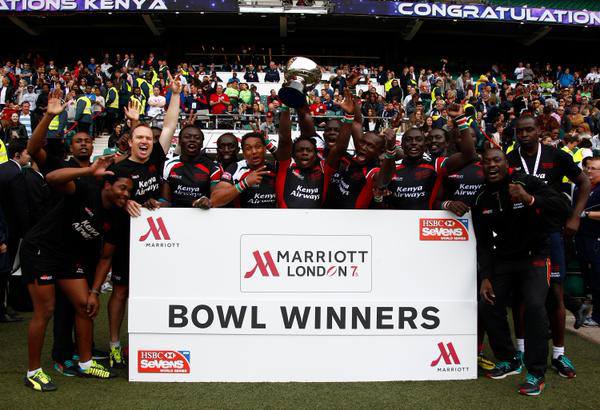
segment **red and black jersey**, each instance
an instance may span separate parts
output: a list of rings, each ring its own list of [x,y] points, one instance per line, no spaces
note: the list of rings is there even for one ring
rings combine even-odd
[[[444,166],[440,169],[434,190],[433,198],[437,197],[438,188],[440,187],[444,190],[442,200],[461,201],[470,207],[474,204],[477,194],[483,186],[484,180],[483,168],[480,162],[473,162],[456,172],[449,175]]]
[[[277,204],[279,208],[321,208],[328,189],[331,175],[334,171],[322,160],[318,162],[312,167],[308,169],[300,169],[292,158],[285,161],[279,161],[278,166],[276,184]]]
[[[339,168],[331,175],[326,204],[326,208],[337,209],[364,209],[369,208],[373,197],[373,179],[380,169],[374,162],[366,164],[360,164],[356,162],[354,158],[348,155],[341,158]]]
[[[192,207],[193,202],[203,196],[210,197],[210,191],[212,186],[217,184],[221,180],[222,172],[221,168],[214,162],[205,156],[202,156],[190,162],[184,162],[178,157],[167,162],[164,167],[163,180],[168,183],[171,191],[171,203],[173,207]]]
[[[432,162],[422,159],[414,162],[405,160],[397,164],[391,180],[387,187],[391,194],[385,197],[385,203],[387,208],[394,209],[420,210],[431,209],[434,197],[432,195],[433,190],[439,170],[444,166],[445,158],[441,157]]]
[[[269,163],[265,164],[269,173],[264,175],[262,181],[259,185],[250,186],[239,195],[233,202],[235,207],[244,208],[276,208],[276,194],[275,189],[276,171],[274,166]],[[252,171],[248,166],[245,160],[242,160],[229,166],[222,174],[221,181],[226,182],[233,185],[239,182],[243,179]]]

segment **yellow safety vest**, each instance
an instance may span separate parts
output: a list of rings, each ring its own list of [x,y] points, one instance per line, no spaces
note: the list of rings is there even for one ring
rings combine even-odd
[[[578,149],[574,152],[570,150],[567,146],[562,146],[561,150],[571,155],[571,156],[576,164],[580,164],[583,160],[583,151],[582,149]],[[570,183],[574,182],[564,176],[562,182],[565,183]]]
[[[146,99],[143,95],[143,94],[139,96],[139,99],[135,94],[131,96],[130,99],[135,99],[139,101],[140,103],[140,114],[144,115],[145,113],[146,103]]]
[[[115,98],[108,106],[108,108],[118,109],[119,107],[119,94],[117,89],[115,88],[117,87],[112,87],[109,89],[109,93],[114,90]]]
[[[506,154],[508,154],[515,149],[516,145],[516,142],[513,142],[507,149]]]
[[[83,95],[77,99],[77,103],[81,100],[83,100],[85,102],[85,106],[83,112],[84,115],[92,115],[91,105],[92,107],[92,105],[91,101],[87,96]]]
[[[6,147],[2,140],[0,138],[0,164],[8,161],[8,159]]]
[[[50,124],[49,125],[48,130],[50,131],[54,131],[58,130],[60,122],[60,115],[55,115]]]

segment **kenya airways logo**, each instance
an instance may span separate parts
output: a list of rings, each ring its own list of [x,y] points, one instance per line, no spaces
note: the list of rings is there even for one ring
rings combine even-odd
[[[442,342],[437,344],[440,354],[436,359],[431,362],[430,366],[433,367],[437,366],[443,360],[444,364],[449,365],[460,365],[460,360],[456,352],[452,343],[447,343],[446,345]]]
[[[171,236],[162,217],[155,218],[153,217],[147,217],[148,231],[139,237],[139,242],[145,242],[145,247],[164,247],[171,248],[180,246],[180,242],[175,242],[171,240]]]
[[[260,253],[257,249],[252,254],[256,263],[253,268],[245,273],[244,278],[251,278],[258,268],[262,276],[269,277],[267,276],[279,277],[280,275],[278,270],[271,255],[270,250],[263,253],[264,261]]]
[[[138,350],[138,373],[190,373],[190,351],[159,350]]]
[[[420,241],[466,241],[469,239],[468,228],[468,219],[437,218],[419,218]]]

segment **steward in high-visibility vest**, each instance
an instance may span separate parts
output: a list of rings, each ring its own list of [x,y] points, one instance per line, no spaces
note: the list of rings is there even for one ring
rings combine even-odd
[[[106,108],[109,109],[114,109],[118,110],[119,108],[119,93],[117,89],[117,88],[112,85],[112,82],[108,81],[106,85],[111,85],[110,86],[107,93],[106,102]]]
[[[76,101],[76,109],[75,120],[77,123],[77,130],[80,132],[90,132],[92,121],[92,102],[85,94],[81,94]]]
[[[139,87],[135,87],[133,91],[134,93],[135,94],[131,95],[130,100],[135,99],[139,101],[140,103],[140,114],[145,116],[146,112],[146,104],[147,100],[142,93],[140,88]]]
[[[66,126],[68,121],[68,115],[66,110],[65,110],[54,117],[50,123],[48,129],[47,134],[47,138],[62,138]]]
[[[141,91],[143,95],[146,100],[150,98],[152,87],[151,83],[144,78],[137,78],[136,81],[136,86],[141,89]],[[150,72],[145,75],[151,79],[152,75]]]
[[[7,150],[5,145],[3,141],[0,138],[0,164],[4,163],[8,161]]]

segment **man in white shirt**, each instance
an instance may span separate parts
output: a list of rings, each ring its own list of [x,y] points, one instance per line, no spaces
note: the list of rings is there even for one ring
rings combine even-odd
[[[38,96],[38,94],[34,92],[34,86],[32,85],[28,85],[25,92],[23,92],[20,96],[18,103],[21,105],[25,102],[27,102],[30,104],[30,108],[33,112],[36,108],[36,104]]]
[[[522,62],[521,61],[518,65],[518,67],[514,69],[515,79],[518,81],[522,81],[525,68]]]
[[[32,131],[35,127],[35,126],[29,102],[24,102],[21,106],[21,112],[19,116],[19,122],[25,126],[27,133],[28,137],[31,137]]]

